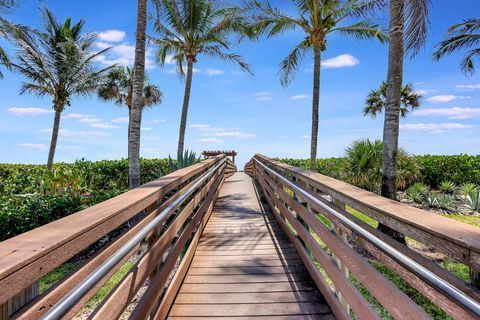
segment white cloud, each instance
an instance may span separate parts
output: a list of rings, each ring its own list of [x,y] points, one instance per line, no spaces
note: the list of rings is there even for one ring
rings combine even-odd
[[[472,98],[469,96],[465,96],[447,95],[436,95],[426,99],[428,102],[437,103],[444,103],[459,99],[462,100]]]
[[[90,125],[90,124],[99,123],[101,122],[101,120],[97,118],[92,117],[88,117],[86,118],[80,118],[79,117],[78,122]]]
[[[422,95],[425,95],[431,93],[437,92],[437,90],[429,89],[417,89],[419,90],[414,90],[416,94],[424,96]]]
[[[305,94],[301,94],[292,96],[291,95],[291,99],[295,100],[308,99],[309,97],[309,95]]]
[[[480,84],[469,84],[467,85],[457,85],[456,88],[461,89],[471,90],[480,89]]]
[[[406,130],[427,131],[431,133],[442,133],[448,130],[452,130],[467,129],[475,127],[471,125],[462,124],[458,123],[418,123],[416,124],[410,124],[400,125],[400,128]]]
[[[216,138],[202,138],[204,139],[199,139],[198,142],[203,143],[212,143],[219,144],[223,143],[223,140]]]
[[[259,92],[255,93],[255,100],[260,101],[265,101],[273,99],[272,93],[271,92],[263,91],[264,92]]]
[[[115,44],[110,45],[102,42],[97,42],[96,44],[97,48],[101,50],[107,48],[107,45],[111,47],[109,51],[102,55],[98,56],[95,60],[105,66],[110,66],[116,64],[122,66],[132,66],[134,62],[135,54],[135,46],[127,43]],[[155,65],[152,58],[153,54],[151,50],[147,49],[145,65],[146,69],[153,69]]]
[[[74,113],[72,113],[67,115],[66,114],[65,118],[74,119],[93,118],[97,117],[93,115],[89,115]]]
[[[67,129],[60,129],[59,131],[59,135],[60,137],[71,138],[77,138],[81,137],[84,138],[103,137],[109,135],[105,132],[101,131],[85,131],[81,130],[79,131]],[[53,129],[49,128],[51,129],[43,129],[39,132],[47,133],[51,134]]]
[[[220,75],[225,73],[225,71],[217,69],[209,68],[208,68],[206,72],[208,76],[211,76]]]
[[[324,68],[334,68],[351,67],[359,64],[359,60],[357,59],[353,56],[349,54],[343,54],[336,57],[327,59],[321,61],[321,66]]]
[[[221,137],[232,137],[240,139],[247,139],[255,137],[255,134],[243,132],[241,131],[218,131],[210,134],[209,135]]]
[[[205,124],[193,124],[189,126],[190,128],[197,129],[203,131],[204,131],[211,128],[211,125]]]
[[[154,129],[150,127],[141,127],[141,131],[150,131]]]
[[[300,138],[303,139],[310,139],[310,135],[301,135]]]
[[[432,108],[423,109],[414,111],[413,115],[420,116],[426,116],[439,117],[444,116],[450,119],[467,119],[471,118],[480,117],[480,108],[472,108],[454,107],[452,108],[440,108],[436,109]]]
[[[153,119],[155,120],[151,120],[150,123],[155,124],[161,123],[165,123],[166,121],[166,119]]]
[[[110,129],[119,128],[119,127],[110,123],[106,122],[97,122],[99,123],[94,123],[88,124],[91,126],[89,127],[97,128]]]
[[[51,109],[44,108],[26,107],[25,108],[19,107],[13,107],[6,110],[11,113],[12,113],[16,116],[34,116],[48,114],[55,112]]]
[[[16,145],[21,148],[28,149],[36,151],[42,151],[47,150],[47,145],[43,144],[25,143],[20,144]]]
[[[127,123],[129,122],[129,118],[127,117],[121,117],[119,118],[118,118],[111,120],[111,122],[116,123]]]
[[[119,30],[115,30],[111,29],[113,30],[107,30],[102,32],[98,32],[97,35],[98,39],[103,41],[110,42],[120,42],[124,40],[126,36],[126,35],[125,31]]]

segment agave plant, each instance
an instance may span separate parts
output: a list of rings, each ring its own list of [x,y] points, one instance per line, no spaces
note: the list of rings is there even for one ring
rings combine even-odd
[[[480,190],[474,190],[469,193],[468,193],[467,197],[468,203],[467,203],[470,209],[474,211],[478,211],[480,208]]]
[[[196,153],[187,149],[182,153],[177,153],[177,158],[176,160],[172,159],[169,154],[168,161],[168,167],[170,171],[171,172],[190,166],[201,161],[200,157],[197,158]],[[161,171],[164,171],[163,167]],[[164,175],[167,172],[163,172]]]
[[[462,195],[467,196],[471,193],[479,190],[478,186],[476,184],[467,182],[467,183],[462,184],[459,189],[462,194]]]
[[[454,182],[448,181],[442,181],[439,186],[439,189],[444,192],[448,194],[452,194],[456,191],[457,187]]]
[[[417,203],[423,203],[426,199],[430,190],[430,189],[426,184],[419,182],[414,184],[406,190],[406,196],[411,200]]]

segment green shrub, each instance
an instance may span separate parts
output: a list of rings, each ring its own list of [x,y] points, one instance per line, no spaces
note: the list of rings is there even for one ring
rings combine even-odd
[[[471,210],[476,211],[480,209],[480,190],[473,190],[467,195],[468,205]]]
[[[435,155],[424,155],[415,157],[420,166],[420,178],[422,181],[435,188],[439,186],[441,182],[447,180],[459,185],[468,182],[480,184],[480,155],[473,156],[465,155],[453,155],[449,156]]]

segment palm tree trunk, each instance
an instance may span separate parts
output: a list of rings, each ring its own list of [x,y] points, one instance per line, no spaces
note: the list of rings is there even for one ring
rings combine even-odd
[[[128,149],[129,167],[129,186],[131,189],[139,186],[141,182],[140,177],[140,141],[141,129],[142,107],[142,101],[144,85],[145,69],[146,35],[147,0],[138,0],[137,24],[136,41],[134,67],[132,99],[132,105],[130,113],[129,128],[129,133],[128,137],[129,141]]]
[[[49,152],[48,158],[47,165],[48,170],[52,170],[55,152],[57,143],[60,124],[61,114],[61,108],[59,108],[55,107],[55,111],[54,122],[52,130],[52,134]]]
[[[310,165],[310,170],[315,171],[316,167],[317,148],[318,138],[319,111],[320,85],[320,78],[321,56],[321,50],[320,46],[315,46],[314,51],[314,61],[313,84],[312,114],[311,140]]]
[[[398,148],[399,128],[400,106],[401,95],[403,76],[403,67],[404,49],[403,45],[404,37],[404,0],[390,0],[390,15],[389,48],[387,83],[383,137],[383,163],[381,192],[382,196],[392,199],[396,199],[396,188],[395,184],[396,178],[396,167]],[[380,223],[378,229],[405,244],[405,238],[402,234]]]
[[[183,154],[184,150],[184,144],[186,127],[188,111],[190,96],[192,79],[193,71],[193,59],[188,59],[187,71],[187,75],[185,87],[184,98],[181,117],[180,127],[179,132],[179,136],[177,154]]]

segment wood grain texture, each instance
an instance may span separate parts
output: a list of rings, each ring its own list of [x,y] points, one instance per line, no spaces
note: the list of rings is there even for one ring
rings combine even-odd
[[[225,182],[213,211],[201,237],[196,251],[186,275],[169,313],[168,318],[217,318],[241,317],[266,318],[285,317],[295,319],[331,319],[330,309],[312,281],[292,243],[273,219],[262,211],[251,179],[244,173],[236,173]]]

